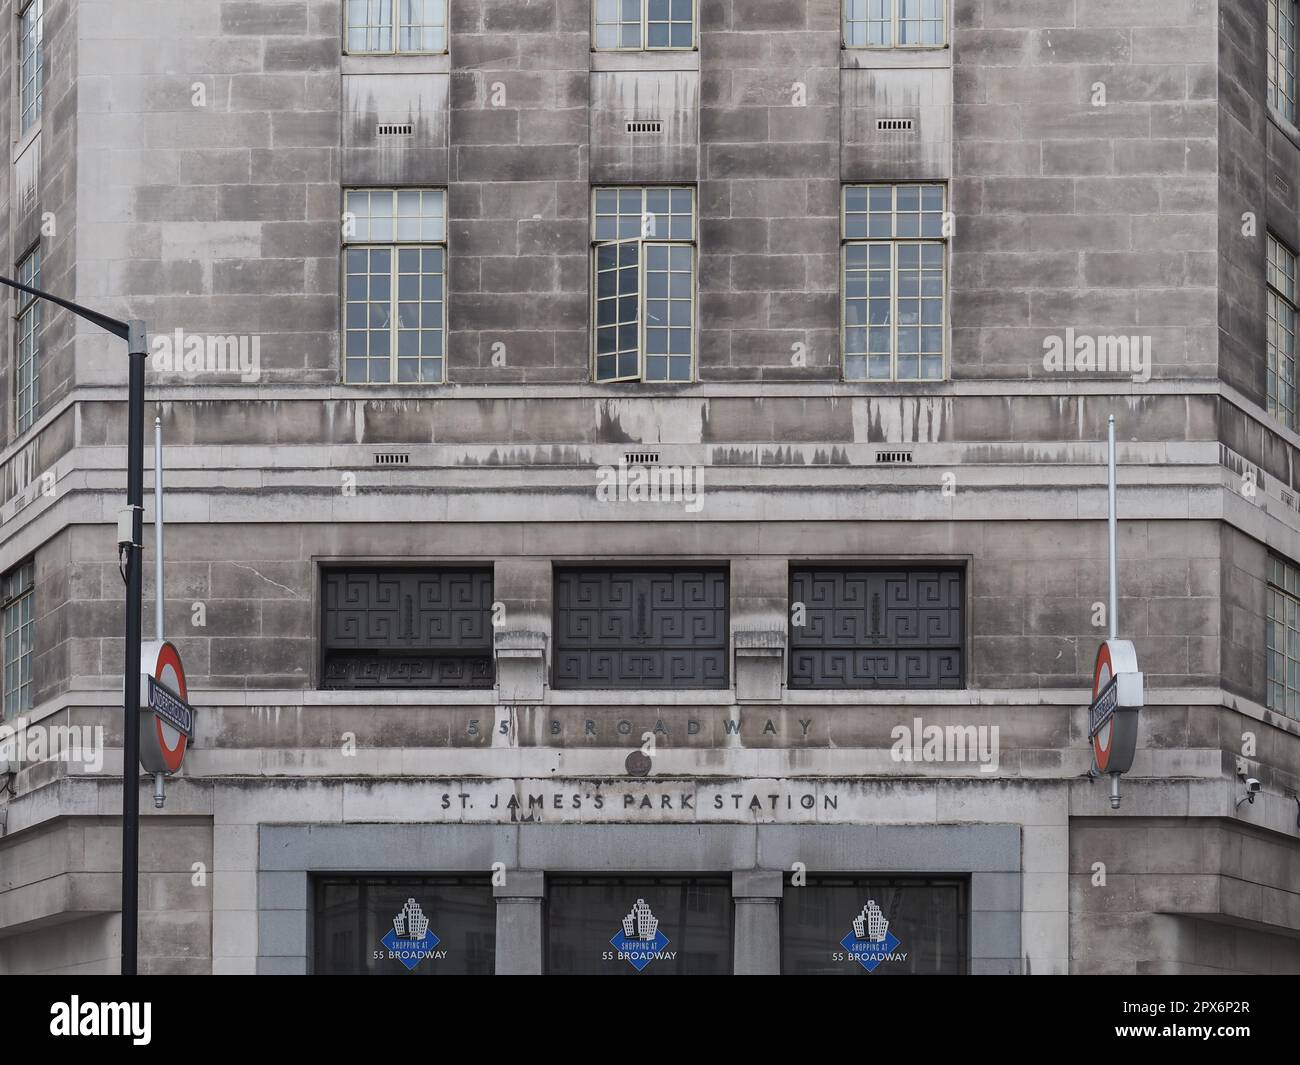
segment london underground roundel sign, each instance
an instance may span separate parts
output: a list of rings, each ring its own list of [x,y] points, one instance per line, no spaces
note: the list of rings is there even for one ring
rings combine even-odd
[[[1093,695],[1089,716],[1089,733],[1098,770],[1103,773],[1123,773],[1131,769],[1136,747],[1138,713],[1143,704],[1143,675],[1138,670],[1135,650],[1131,641],[1111,639],[1103,642],[1099,649],[1095,665]]]
[[[194,708],[188,703],[185,674],[179,653],[173,644],[166,640],[143,642],[141,660],[141,699],[140,758],[143,768],[150,773],[175,773],[180,769],[194,729]]]

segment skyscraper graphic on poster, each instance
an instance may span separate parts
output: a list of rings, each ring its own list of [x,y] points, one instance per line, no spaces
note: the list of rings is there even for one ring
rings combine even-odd
[[[659,927],[659,921],[646,901],[638,898],[627,915],[622,919],[620,931],[610,940],[614,952],[604,951],[604,960],[626,960],[640,973],[654,960],[674,960],[677,952],[664,950],[670,941]]]
[[[869,972],[874,972],[881,963],[907,960],[907,953],[898,951],[901,942],[890,930],[889,920],[874,899],[869,899],[861,912],[853,918],[851,929],[840,942],[843,952],[835,955],[836,960],[846,960],[856,962]]]
[[[386,950],[373,952],[376,959],[398,960],[409,972],[426,959],[440,960],[447,956],[447,951],[436,949],[441,939],[430,930],[430,921],[414,898],[409,898],[393,919],[393,926],[380,941]]]

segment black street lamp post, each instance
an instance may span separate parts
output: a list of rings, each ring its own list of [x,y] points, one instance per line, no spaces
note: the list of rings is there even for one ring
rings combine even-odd
[[[127,504],[130,512],[129,541],[123,539],[127,530],[119,531],[119,550],[124,562],[127,587],[124,661],[123,809],[121,891],[121,975],[137,975],[140,724],[140,692],[142,616],[143,465],[145,365],[147,354],[147,332],[141,320],[124,322],[2,276],[0,284],[49,301],[127,342],[129,359]]]

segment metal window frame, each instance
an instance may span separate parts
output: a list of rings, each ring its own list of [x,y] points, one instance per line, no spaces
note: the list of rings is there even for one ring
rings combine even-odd
[[[360,56],[395,55],[445,55],[449,53],[450,36],[449,17],[450,0],[438,0],[442,5],[443,15],[444,47],[436,51],[413,50],[404,50],[400,48],[400,33],[402,26],[400,0],[393,0],[392,31],[393,48],[386,50],[380,49],[355,51],[348,49],[348,36],[351,26],[348,15],[348,0],[342,0],[341,6],[342,34],[341,38],[342,54]],[[366,23],[367,28],[372,24]]]
[[[848,14],[847,0],[841,0],[841,49],[856,51],[879,51],[892,50],[915,51],[944,49],[949,47],[950,35],[949,19],[952,6],[950,0],[940,0],[941,10],[939,21],[942,31],[942,39],[937,43],[899,44],[899,27],[902,20],[900,16],[900,0],[888,0],[890,7],[890,41],[884,45],[866,44],[849,44],[847,29],[851,22],[863,21],[864,26],[876,20],[849,20]],[[922,23],[934,20],[924,19]]]
[[[25,433],[36,421],[40,403],[40,335],[44,325],[40,298],[19,292],[17,296],[17,306],[14,316],[15,325],[13,381],[15,428],[18,435]],[[36,288],[41,286],[42,250],[39,239],[16,262],[16,276],[23,283]],[[30,382],[27,392],[28,400],[25,406],[23,391],[20,387],[21,368],[30,361]],[[30,332],[32,352],[29,360],[24,359],[22,351],[25,332]],[[28,265],[34,261],[35,265],[30,274],[26,272]],[[30,320],[34,323],[29,330],[26,323]]]
[[[44,0],[25,0],[18,8],[17,54],[15,68],[15,76],[18,90],[17,94],[19,137],[24,136],[39,124],[43,112],[44,58],[43,48],[44,38],[43,28]],[[25,78],[24,65],[24,46],[29,36],[24,31],[24,21],[32,8],[37,8],[30,36],[34,37],[32,55],[32,75],[30,79]],[[30,101],[27,100],[27,92],[30,86],[35,86]]]
[[[1300,113],[1298,106],[1300,94],[1300,62],[1296,56],[1300,47],[1300,0],[1268,0],[1265,14],[1266,28],[1265,59],[1267,102],[1291,123],[1296,123]],[[1283,79],[1284,74],[1289,74],[1292,81],[1291,95],[1287,95]],[[1283,35],[1281,23],[1284,18],[1290,23],[1289,38]],[[1285,46],[1291,64],[1288,68],[1281,53],[1280,44]]]
[[[32,706],[30,676],[25,685],[22,679],[24,658],[30,663],[35,651],[35,615],[24,623],[21,617],[23,603],[34,603],[34,557],[29,557],[0,577],[0,590],[3,596],[0,600],[0,721],[8,718],[11,712],[8,705],[11,692],[18,692],[18,705],[13,709],[20,714]],[[18,652],[13,660],[18,666],[18,684],[11,689],[9,671],[9,651],[11,635],[17,638]],[[21,590],[11,595],[8,589],[9,582],[16,576],[22,579]],[[12,610],[19,610],[18,624],[11,634],[8,628]],[[23,647],[24,634],[27,634],[27,647]]]
[[[634,237],[594,243],[592,247],[592,318],[591,331],[592,363],[591,370],[593,382],[599,384],[609,384],[643,380],[644,374],[645,348],[644,322],[645,272],[644,238]],[[600,377],[598,370],[598,330],[598,311],[601,300],[598,287],[600,274],[599,249],[609,247],[617,248],[627,244],[635,244],[638,250],[637,277],[637,367],[635,375],[627,376]],[[619,353],[616,349],[614,356],[617,364]],[[619,298],[617,291],[613,298],[616,302]]]
[[[589,232],[591,239],[589,278],[590,289],[589,308],[589,370],[592,383],[604,385],[619,383],[638,382],[650,385],[686,385],[698,381],[699,340],[698,336],[699,278],[699,254],[698,243],[699,221],[698,193],[695,185],[671,184],[625,185],[604,184],[591,187]],[[688,379],[645,381],[646,342],[646,248],[651,245],[674,247],[687,247],[691,249],[691,370]],[[636,377],[598,378],[596,369],[597,339],[597,247],[637,240],[641,248],[638,264],[638,372]],[[641,217],[645,217],[646,196],[651,190],[680,190],[691,192],[691,235],[689,240],[641,236],[596,240],[596,199],[599,192],[637,190],[641,197]]]
[[[1300,421],[1300,381],[1296,380],[1300,359],[1292,356],[1291,370],[1290,407],[1285,407],[1282,402],[1281,387],[1282,381],[1281,350],[1268,340],[1268,323],[1273,317],[1272,313],[1273,299],[1290,309],[1295,321],[1300,322],[1300,299],[1288,295],[1273,284],[1270,274],[1275,252],[1290,259],[1296,284],[1300,286],[1300,256],[1270,230],[1266,234],[1265,265],[1266,293],[1266,376],[1277,381],[1276,404],[1270,397],[1266,382],[1265,406],[1269,413],[1285,426],[1294,429]]]
[[[596,42],[597,30],[600,25],[612,25],[612,23],[600,23],[597,18],[597,0],[591,0],[590,32],[591,52],[623,52],[627,53],[650,52],[684,52],[697,50],[699,41],[699,11],[702,0],[692,0],[691,43],[687,46],[650,46],[648,42],[648,12],[649,0],[639,0],[640,8],[640,47],[625,47],[621,45],[613,48],[598,46]],[[621,27],[629,23],[621,21],[617,24]],[[670,21],[670,26],[676,24]]]
[[[1289,636],[1292,631],[1285,617],[1277,618],[1274,607],[1280,602],[1294,604],[1300,613],[1300,595],[1286,587],[1288,576],[1295,576],[1295,585],[1300,586],[1300,567],[1277,554],[1269,554],[1266,582],[1268,601],[1266,606],[1264,644],[1267,659],[1265,669],[1265,704],[1269,709],[1288,717],[1300,719],[1300,708],[1295,711],[1288,709],[1287,704],[1293,691],[1297,696],[1296,703],[1300,706],[1300,687],[1293,688],[1289,681],[1292,663],[1300,661],[1292,658],[1289,652]],[[1272,656],[1279,653],[1283,656],[1284,674],[1280,683],[1283,705],[1279,706],[1274,703],[1274,682],[1270,673]],[[1282,647],[1275,647],[1270,641],[1270,635],[1279,623],[1283,629]]]
[[[392,193],[394,208],[394,229],[392,242],[369,240],[352,242],[344,236],[340,256],[340,382],[357,387],[397,387],[441,386],[447,384],[450,353],[448,321],[450,258],[448,244],[448,190],[442,186],[404,186],[382,187],[349,186],[342,189],[343,206],[346,211],[348,192]],[[443,253],[443,290],[441,322],[443,345],[441,378],[436,381],[401,381],[397,379],[398,287],[398,252],[402,249],[440,249]],[[390,380],[386,382],[348,382],[347,377],[347,281],[348,275],[347,250],[362,250],[387,249],[393,252],[390,269]],[[397,194],[404,191],[442,193],[443,241],[401,240],[397,238]]]
[[[841,232],[840,273],[840,330],[841,378],[846,381],[877,384],[945,381],[949,379],[951,350],[950,268],[949,241],[942,237],[901,237],[897,235],[898,209],[897,205],[898,191],[901,187],[939,188],[943,196],[942,216],[948,209],[948,186],[941,182],[926,181],[922,182],[850,182],[842,185],[840,210]],[[899,284],[898,247],[905,245],[938,245],[943,251],[943,262],[941,271],[943,310],[942,330],[943,334],[942,369],[939,377],[899,378],[898,373],[898,312]],[[889,378],[849,377],[847,373],[847,249],[851,246],[867,246],[890,245],[890,374]],[[868,189],[888,187],[891,191],[891,235],[887,237],[847,237],[847,192],[851,189]]]

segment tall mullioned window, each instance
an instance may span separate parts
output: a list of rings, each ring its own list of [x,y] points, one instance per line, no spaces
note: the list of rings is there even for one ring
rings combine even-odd
[[[933,47],[945,44],[945,0],[843,0],[843,43],[848,48]]]
[[[946,241],[944,235],[945,187],[937,184],[880,185],[849,185],[844,188],[843,239],[843,303],[842,324],[845,379],[854,380],[938,380],[945,376],[946,322]]]
[[[594,190],[593,230],[594,310],[593,339],[594,375],[597,381],[683,382],[692,380],[694,349],[695,250],[695,193],[691,187],[609,187]]]
[[[445,191],[440,189],[364,189],[345,192],[344,319],[344,382],[349,383],[443,383],[445,367],[445,304],[446,240]]]
[[[34,562],[29,559],[0,579],[0,595],[3,613],[3,717],[10,718],[24,712],[31,708],[31,680],[34,637],[33,603],[34,587]]]
[[[20,124],[20,133],[26,133],[40,117],[42,108],[43,66],[43,10],[44,0],[28,0],[19,9],[19,47],[18,60]]]
[[[1300,719],[1300,567],[1275,556],[1269,558],[1268,597],[1268,611],[1266,631],[1267,665],[1267,701],[1269,708]]]
[[[15,369],[16,426],[19,433],[26,431],[33,423],[39,406],[40,362],[39,337],[42,319],[40,299],[23,292],[17,292],[18,299],[16,319],[17,345]],[[17,268],[18,281],[35,289],[41,287],[41,254],[39,246],[20,261]]]
[[[447,0],[345,0],[346,33],[345,40],[346,51],[350,54],[441,53],[447,52]]]
[[[1300,45],[1300,0],[1267,0],[1267,57],[1268,101],[1280,114],[1293,123],[1297,121],[1297,49]]]
[[[593,47],[597,50],[651,50],[692,49],[695,45],[695,0],[593,0]]]
[[[1296,397],[1297,281],[1297,255],[1268,233],[1267,294],[1267,402],[1269,412],[1290,428],[1297,428]]]

